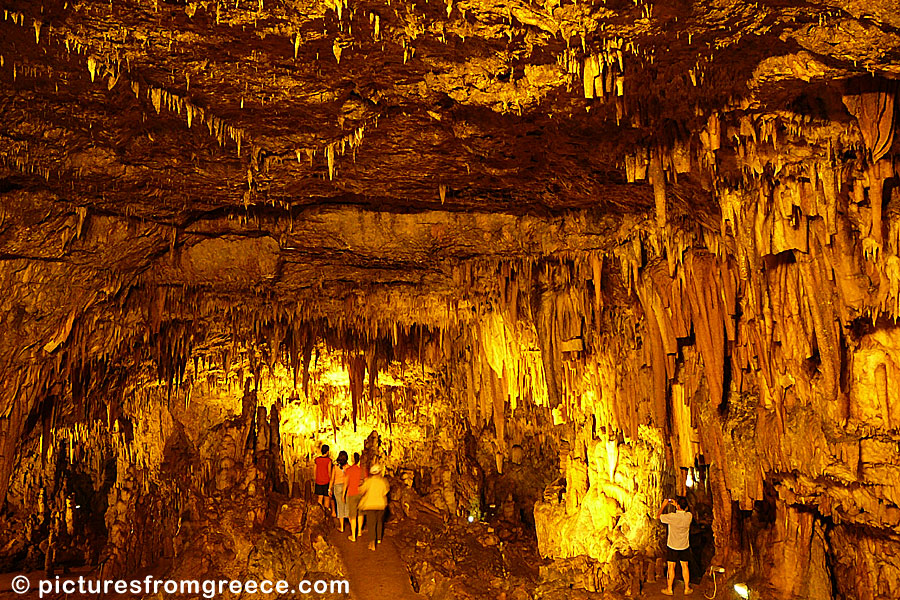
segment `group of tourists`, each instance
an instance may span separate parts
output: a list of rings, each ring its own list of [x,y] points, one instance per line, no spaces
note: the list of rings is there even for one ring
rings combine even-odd
[[[369,548],[373,551],[383,538],[384,519],[388,500],[389,484],[382,474],[382,466],[377,463],[370,465],[366,471],[360,466],[360,453],[353,453],[353,463],[349,464],[348,453],[342,449],[334,461],[330,458],[328,445],[322,445],[321,455],[315,459],[315,492],[318,502],[338,520],[338,528],[343,533],[345,520],[349,521],[351,542],[357,540],[364,525],[370,530]]]
[[[370,530],[369,549],[374,550],[383,539],[384,519],[388,502],[389,484],[382,474],[382,466],[376,463],[369,466],[367,470],[361,467],[359,453],[354,453],[352,465],[349,461],[347,452],[342,450],[334,461],[330,458],[330,447],[323,444],[320,456],[315,459],[315,492],[318,502],[337,519],[339,531],[344,532],[345,520],[349,521],[350,541],[357,541],[364,525]],[[689,530],[694,517],[688,510],[686,497],[679,496],[674,499],[666,499],[658,511],[657,519],[668,526],[667,547],[667,585],[661,592],[666,595],[673,595],[676,566],[680,564],[684,580],[684,595],[691,594],[689,563]],[[666,512],[666,508],[675,508],[674,512]]]

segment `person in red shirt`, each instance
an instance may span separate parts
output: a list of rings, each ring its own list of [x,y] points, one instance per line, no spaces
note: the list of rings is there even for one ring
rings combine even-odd
[[[318,503],[324,506],[326,510],[330,511],[331,506],[329,488],[331,477],[332,462],[329,456],[330,449],[328,445],[322,445],[321,450],[321,455],[315,459],[315,493]]]
[[[362,470],[359,464],[359,453],[353,453],[353,464],[344,470],[344,477],[345,481],[344,490],[344,498],[347,508],[351,532],[350,541],[356,541],[360,530],[362,516],[359,511],[358,508],[361,495],[359,489],[360,482],[362,478]]]

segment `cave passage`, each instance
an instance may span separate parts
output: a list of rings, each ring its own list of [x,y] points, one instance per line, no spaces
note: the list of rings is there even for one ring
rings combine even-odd
[[[900,17],[895,0],[501,0],[234,0],[6,0],[0,23],[0,598],[261,598],[612,600],[690,596],[712,600],[895,600],[900,594]],[[325,499],[357,471],[315,466],[324,444],[330,461],[358,453],[365,527],[358,537]],[[384,539],[370,545],[384,499]],[[109,583],[110,589],[74,588],[84,581]]]

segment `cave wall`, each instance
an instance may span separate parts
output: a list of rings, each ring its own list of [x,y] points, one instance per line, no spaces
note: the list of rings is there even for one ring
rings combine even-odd
[[[893,154],[893,92],[887,89],[855,93],[851,85],[841,100],[857,121],[850,123],[804,116],[759,117],[747,106],[734,107],[729,116],[713,113],[697,137],[667,149],[658,145],[632,159],[645,166],[657,196],[657,207],[648,227],[620,237],[618,246],[607,252],[562,253],[552,259],[464,268],[463,282],[484,282],[482,322],[471,329],[473,356],[466,368],[466,394],[459,393],[473,422],[491,422],[498,450],[516,441],[516,408],[523,398],[544,408],[544,422],[590,429],[562,458],[560,469],[568,484],[560,506],[576,523],[582,509],[592,522],[577,541],[551,532],[566,521],[559,517],[539,533],[542,553],[562,558],[577,554],[607,556],[594,548],[597,532],[614,532],[617,525],[604,519],[610,513],[627,523],[629,507],[605,510],[603,458],[593,450],[609,437],[622,436],[628,449],[641,442],[640,426],[652,426],[666,441],[656,455],[672,478],[656,493],[644,480],[655,468],[647,464],[626,477],[646,494],[648,507],[663,493],[684,492],[682,468],[708,466],[717,561],[771,586],[778,597],[884,598],[897,589],[896,407],[896,355],[898,284],[895,203],[900,200]],[[706,172],[721,207],[720,228],[704,229],[687,213],[673,216],[665,187],[681,172]],[[765,487],[775,489],[776,520],[770,525],[748,525],[767,502]],[[741,169],[727,178],[716,174],[726,159],[726,138]],[[869,543],[884,553],[878,561],[855,563]],[[887,104],[886,112],[868,112],[859,105]],[[631,539],[621,547],[633,552],[643,549]],[[696,154],[685,159],[685,144]]]

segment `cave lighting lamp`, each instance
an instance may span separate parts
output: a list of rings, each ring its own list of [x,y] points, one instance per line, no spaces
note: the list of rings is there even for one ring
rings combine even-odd
[[[750,591],[746,584],[742,583],[738,583],[734,585],[734,589],[737,595],[741,598],[745,599],[745,600],[749,599],[750,595]]]

